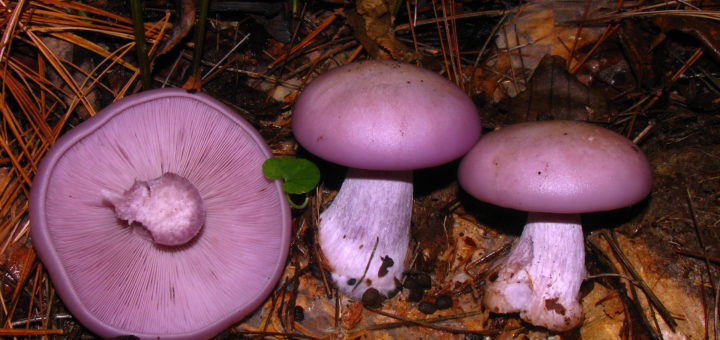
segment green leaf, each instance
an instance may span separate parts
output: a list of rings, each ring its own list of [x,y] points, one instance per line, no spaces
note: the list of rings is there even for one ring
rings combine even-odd
[[[320,172],[317,166],[309,160],[297,158],[285,157],[274,157],[267,160],[263,163],[263,172],[266,177],[270,179],[279,179],[284,181],[282,187],[285,192],[291,194],[301,194],[306,193],[314,189],[318,184],[320,180]]]

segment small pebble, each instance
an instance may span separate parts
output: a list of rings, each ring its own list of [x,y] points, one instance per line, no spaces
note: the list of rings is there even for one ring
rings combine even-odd
[[[419,288],[427,289],[431,288],[431,279],[429,275],[422,273],[416,277]]]
[[[412,277],[407,277],[403,285],[403,288],[410,290],[416,289],[420,287],[419,286],[418,283],[416,279]]]
[[[410,289],[407,301],[410,302],[419,302],[417,301],[423,300],[422,299],[424,295],[424,290],[422,289],[417,288],[415,289]]]
[[[419,311],[425,314],[432,314],[436,312],[437,311],[437,307],[434,303],[425,301],[419,303],[418,308]]]
[[[435,304],[438,310],[443,310],[452,307],[453,303],[452,298],[448,296],[444,295],[441,295],[436,298]]]
[[[384,300],[384,295],[380,294],[378,290],[374,288],[368,288],[363,294],[361,300],[362,304],[366,307],[375,309],[381,307]]]
[[[429,275],[422,273],[421,274],[411,275],[407,277],[404,283],[403,287],[410,290],[418,288],[423,289],[427,289],[431,288],[431,280]]]

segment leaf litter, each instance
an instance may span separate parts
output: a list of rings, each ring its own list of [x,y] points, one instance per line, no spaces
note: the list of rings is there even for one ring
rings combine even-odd
[[[720,199],[720,137],[717,3],[580,1],[489,4],[454,1],[377,1],[342,1],[298,2],[298,8],[285,8],[282,17],[257,17],[263,12],[219,11],[211,15],[202,65],[205,70],[218,66],[213,76],[203,84],[203,90],[227,102],[261,131],[276,155],[306,157],[317,162],[324,176],[320,186],[311,193],[309,207],[294,213],[295,234],[285,275],[261,309],[217,338],[428,338],[432,339],[543,338],[554,335],[564,339],[710,339],[719,337],[718,310],[720,235],[717,228]],[[314,236],[319,214],[336,192],[343,169],[315,158],[298,148],[289,129],[292,103],[299,89],[316,75],[338,65],[376,56],[393,56],[441,72],[468,90],[480,109],[487,130],[526,120],[557,118],[590,120],[633,138],[648,155],[655,170],[654,190],[647,201],[624,210],[586,215],[589,278],[583,286],[584,321],[580,329],[557,335],[522,323],[516,315],[492,315],[479,304],[489,267],[505,254],[522,228],[524,214],[475,201],[458,188],[454,175],[457,163],[417,172],[411,253],[404,290],[375,309],[335,294]],[[0,108],[0,202],[1,336],[92,338],[65,310],[35,256],[28,237],[27,196],[38,160],[59,135],[133,88],[138,76],[132,48],[132,24],[129,11],[113,1],[4,2],[1,6],[4,16],[1,57],[4,104]],[[183,38],[188,22],[170,30],[168,18],[177,16],[170,2],[147,0],[146,37],[151,46],[167,47],[153,62],[156,86],[181,86],[188,75],[193,43]],[[251,31],[248,42],[225,60],[223,56]],[[53,38],[69,42],[59,47],[50,42]]]

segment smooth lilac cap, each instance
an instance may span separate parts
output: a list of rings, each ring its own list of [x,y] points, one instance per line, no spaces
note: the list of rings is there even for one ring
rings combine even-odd
[[[361,61],[336,68],[319,76],[306,87],[297,99],[293,114],[293,125],[294,135],[301,145],[314,154],[329,161],[351,167],[373,170],[411,170],[439,165],[460,157],[471,148],[480,136],[480,118],[474,104],[464,92],[454,84],[436,73],[408,64],[392,61]]]
[[[466,191],[480,200],[501,206],[525,211],[555,213],[581,213],[616,209],[631,205],[644,199],[650,191],[652,170],[643,152],[628,139],[612,131],[586,123],[571,121],[545,121],[518,124],[500,129],[484,136],[462,160],[459,169],[459,183]]]
[[[74,317],[99,336],[106,338],[128,335],[149,339],[197,339],[208,338],[222,331],[256,309],[271,292],[284,269],[290,238],[290,211],[279,182],[267,180],[262,173],[261,165],[271,154],[265,142],[253,127],[231,110],[211,97],[178,89],[161,89],[130,96],[107,107],[60,138],[43,159],[33,183],[30,201],[30,216],[32,241],[60,296]],[[112,204],[107,201],[108,193],[120,195],[137,181],[149,181],[166,173],[172,173],[185,178],[197,188],[204,205],[204,226],[192,240],[180,246],[165,246],[154,243],[140,227],[133,227],[116,217]]]

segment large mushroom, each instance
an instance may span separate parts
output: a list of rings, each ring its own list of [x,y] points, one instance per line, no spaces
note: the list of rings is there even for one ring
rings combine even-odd
[[[496,273],[489,278],[484,298],[485,305],[494,313],[520,313],[521,318],[534,325],[557,331],[564,331],[576,327],[582,319],[582,310],[578,301],[580,286],[585,277],[585,255],[580,213],[618,209],[639,202],[648,195],[651,185],[651,169],[643,152],[628,139],[612,131],[586,123],[571,121],[545,121],[516,124],[485,135],[462,160],[459,169],[459,182],[464,189],[476,198],[496,205],[529,212],[524,231],[509,255],[498,264]]]
[[[345,180],[331,205],[322,213],[319,228],[319,244],[337,285],[345,294],[359,299],[369,287],[388,297],[395,292],[402,277],[408,245],[413,191],[412,170],[440,165],[460,157],[471,148],[480,136],[480,118],[473,103],[460,88],[438,74],[412,65],[391,61],[362,61],[339,67],[321,75],[309,84],[298,97],[293,115],[293,128],[295,136],[301,145],[319,157],[349,167]]]
[[[161,89],[148,91],[122,99],[76,127],[60,138],[41,162],[31,191],[30,210],[32,241],[60,296],[74,317],[102,338],[129,335],[150,339],[199,339],[213,336],[256,309],[273,289],[284,268],[289,244],[290,226],[289,208],[279,183],[263,177],[262,164],[272,153],[252,126],[225,106],[208,96],[179,89]]]

